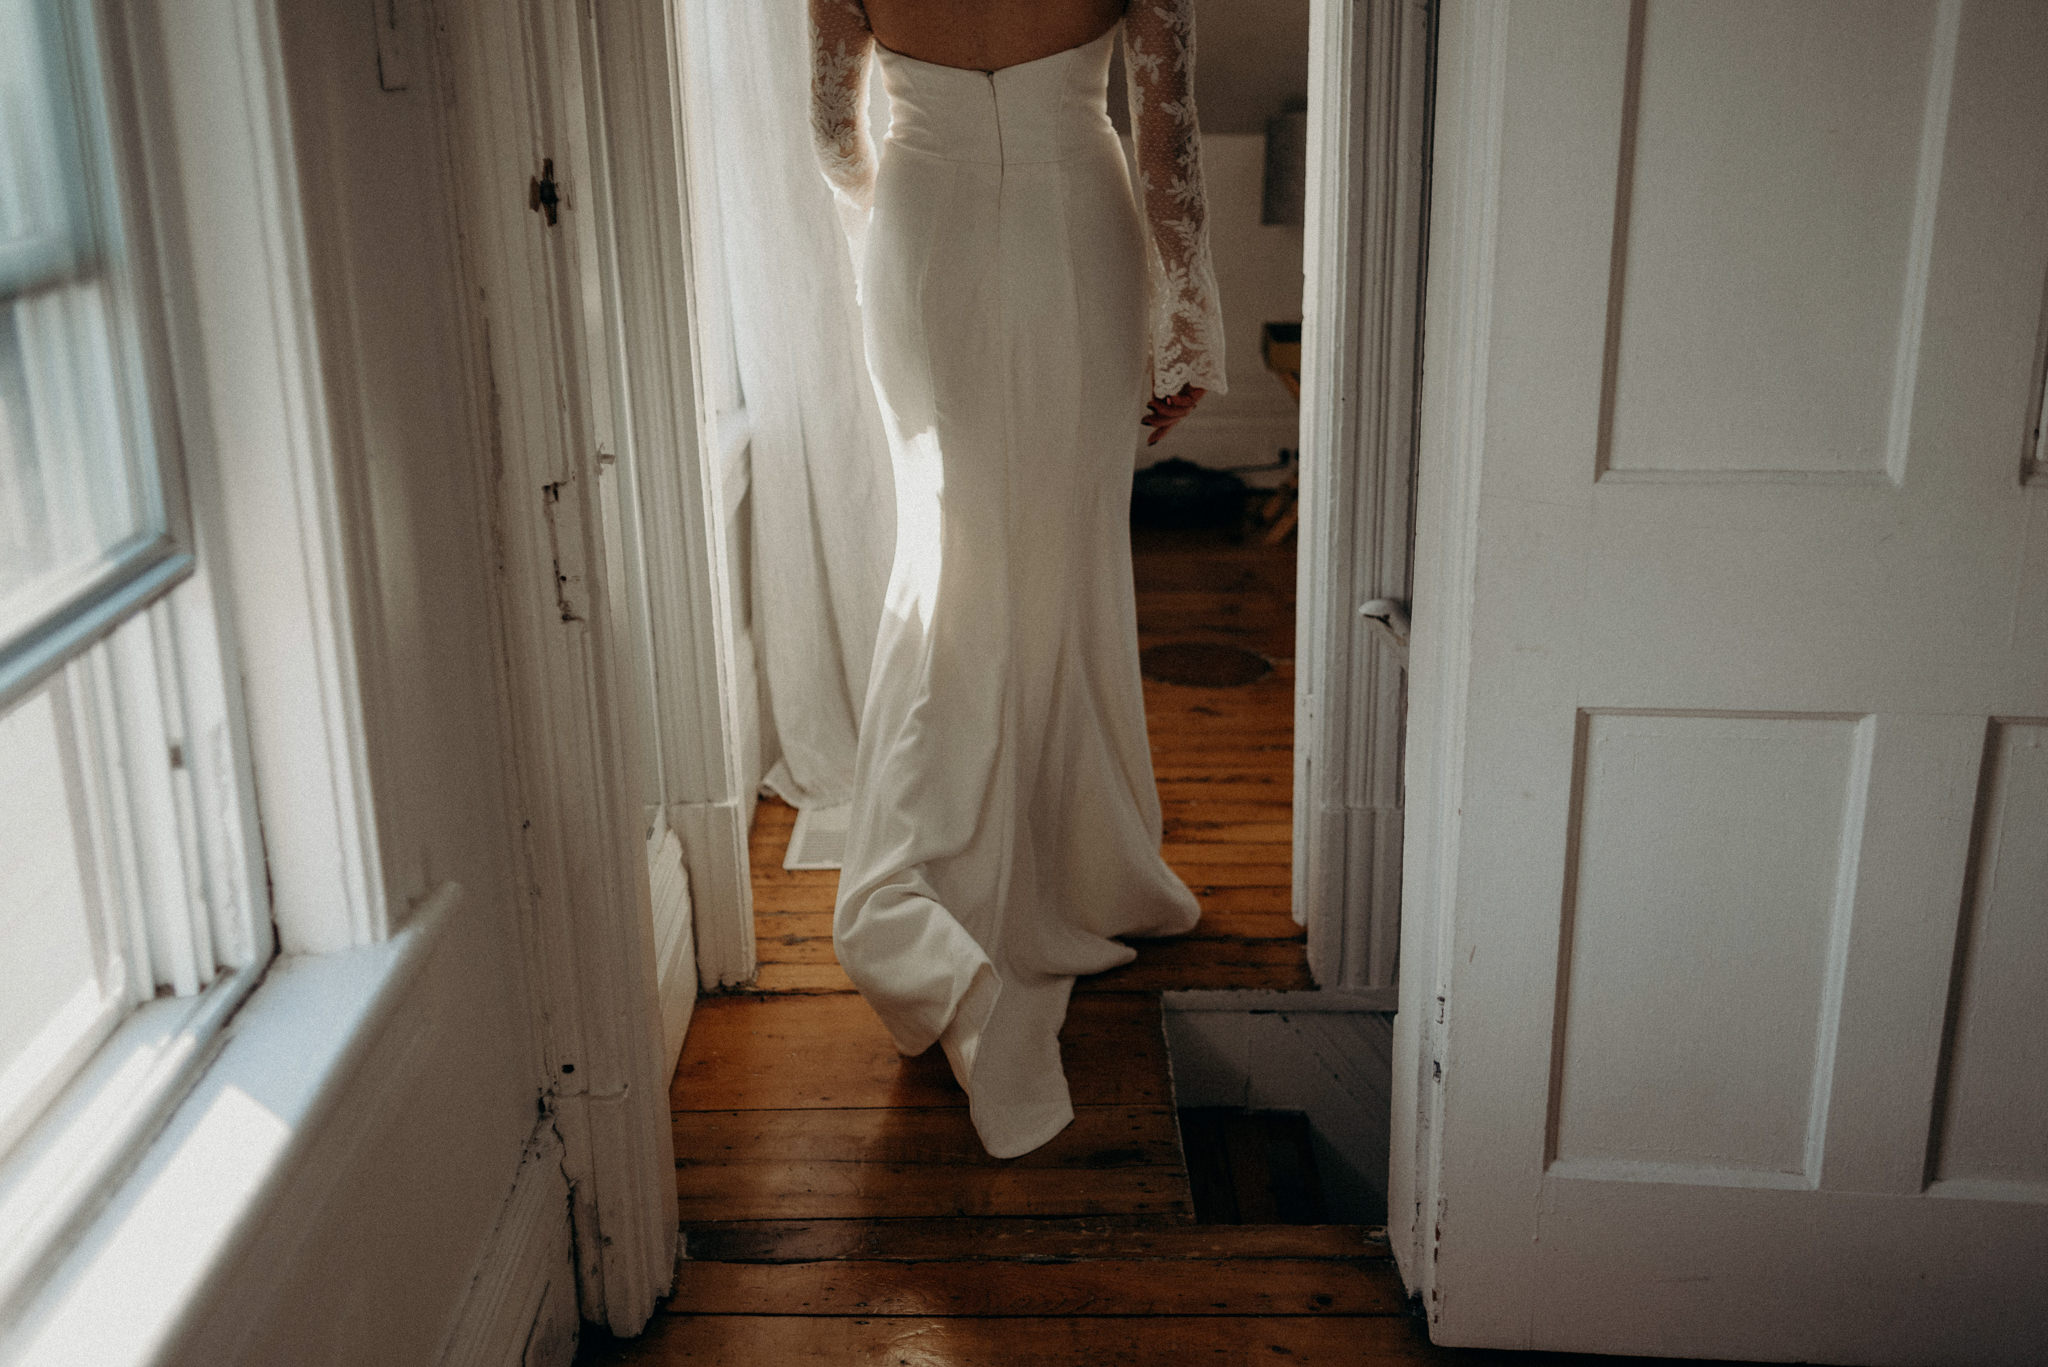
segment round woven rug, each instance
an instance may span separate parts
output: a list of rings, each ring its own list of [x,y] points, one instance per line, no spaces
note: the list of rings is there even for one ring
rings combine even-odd
[[[1270,661],[1257,653],[1235,646],[1189,642],[1161,644],[1144,650],[1140,656],[1143,676],[1160,682],[1197,687],[1227,687],[1249,685],[1266,677],[1273,670]]]

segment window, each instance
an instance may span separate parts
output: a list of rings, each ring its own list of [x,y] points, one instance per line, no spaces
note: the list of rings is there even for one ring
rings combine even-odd
[[[200,998],[268,958],[272,939],[252,872],[248,784],[234,736],[209,592],[192,547],[147,215],[137,212],[141,134],[118,63],[107,58],[87,0],[0,0],[0,946],[0,1162],[145,1002]],[[27,1183],[0,1183],[0,1224],[22,1214]]]

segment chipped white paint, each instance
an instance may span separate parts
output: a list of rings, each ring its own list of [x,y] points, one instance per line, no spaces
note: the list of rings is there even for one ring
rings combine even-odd
[[[534,990],[528,1013],[540,1032],[540,1077],[565,1148],[582,1311],[622,1334],[637,1333],[671,1280],[676,1231],[662,1031],[640,776],[645,757],[628,744],[604,554],[593,399],[580,322],[578,215],[591,211],[583,32],[575,6],[531,7],[508,0],[470,0],[443,10],[456,89],[454,159],[490,397],[488,423],[497,475],[493,524],[499,558],[525,913],[525,953]],[[561,200],[557,223],[530,209],[525,189],[551,160]]]

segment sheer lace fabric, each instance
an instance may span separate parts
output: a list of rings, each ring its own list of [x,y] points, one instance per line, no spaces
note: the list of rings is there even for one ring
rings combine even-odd
[[[811,124],[817,160],[842,210],[865,215],[872,207],[876,155],[864,121],[869,60],[874,41],[861,0],[811,0],[812,72]]]
[[[1191,385],[1217,394],[1226,390],[1224,342],[1219,296],[1210,257],[1197,110],[1193,92],[1194,42],[1193,0],[1132,0],[1123,22],[1128,104],[1135,147],[1136,183],[1149,245],[1152,393],[1164,397]],[[852,236],[858,239],[873,201],[875,154],[864,120],[869,59],[874,41],[861,0],[810,0],[813,45],[812,126],[817,159]]]
[[[1154,395],[1169,395],[1189,384],[1218,394],[1226,389],[1221,309],[1208,246],[1206,202],[1201,163],[1197,110],[1193,92],[1194,34],[1193,0],[1132,0],[1123,22],[1127,87],[1141,205],[1149,237],[1152,281],[1152,359]]]

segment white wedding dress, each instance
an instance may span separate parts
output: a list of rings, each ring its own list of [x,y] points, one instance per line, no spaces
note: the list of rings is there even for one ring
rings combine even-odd
[[[991,73],[937,65],[878,47],[856,0],[815,0],[814,120],[821,161],[857,243],[867,360],[890,440],[898,508],[897,546],[859,735],[851,825],[833,927],[839,961],[907,1055],[942,1044],[988,1152],[1015,1157],[1052,1139],[1074,1116],[1057,1044],[1074,975],[1103,972],[1135,956],[1114,937],[1172,935],[1197,923],[1197,900],[1160,858],[1161,817],[1145,728],[1127,522],[1133,455],[1147,395],[1223,386],[1220,314],[1209,260],[1192,81],[1192,0],[1134,0],[1123,22],[1090,43]],[[1135,185],[1105,108],[1111,48],[1122,31],[1139,176]],[[878,158],[862,125],[869,50],[878,51],[892,119]]]

